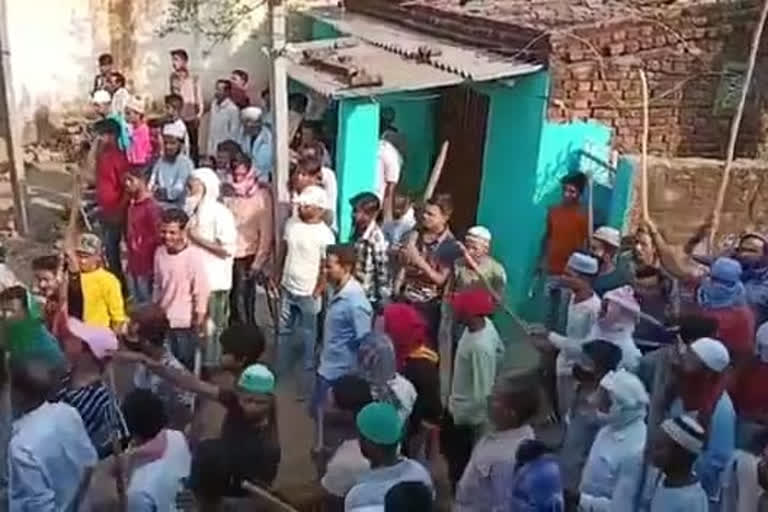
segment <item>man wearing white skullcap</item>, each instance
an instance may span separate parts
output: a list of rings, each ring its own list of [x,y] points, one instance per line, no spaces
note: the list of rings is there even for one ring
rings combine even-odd
[[[610,290],[629,284],[631,280],[630,261],[624,258],[619,258],[619,251],[621,244],[621,234],[617,229],[603,225],[597,229],[593,235],[590,250],[598,258],[600,265],[599,273],[593,284],[596,292],[601,296]]]
[[[507,278],[506,273],[502,265],[490,255],[491,234],[489,230],[482,226],[474,226],[468,230],[465,236],[463,256],[457,259],[454,268],[454,283],[453,290],[457,292],[472,288],[482,287],[489,283],[492,290],[499,297],[504,297]]]
[[[695,469],[707,494],[712,501],[719,501],[722,485],[722,474],[735,449],[735,439],[736,419],[733,404],[726,388],[725,373],[730,365],[728,350],[721,342],[712,338],[703,338],[696,341],[684,350],[678,368],[677,385],[678,393],[668,410],[668,416],[675,416],[683,413],[696,414],[699,421],[709,434],[705,448],[696,462]]]
[[[651,458],[655,467],[663,472],[663,479],[658,480],[650,500],[650,512],[709,512],[709,501],[693,469],[693,464],[701,452],[706,441],[706,433],[697,420],[687,414],[663,421],[659,429],[664,433],[656,439],[652,446]],[[626,510],[637,510],[634,508]]]
[[[603,378],[595,397],[597,409],[597,420],[602,426],[596,437],[584,468],[579,493],[566,492],[566,502],[578,506],[578,511],[589,512],[629,511],[636,510],[632,506],[636,484],[638,466],[645,448],[646,434],[645,420],[649,398],[643,384],[635,375],[623,370],[607,373]]]
[[[163,155],[157,161],[153,167],[149,186],[158,202],[165,207],[181,207],[184,203],[187,180],[192,172],[193,164],[189,157],[183,153],[182,149],[186,135],[186,129],[182,121],[166,124],[163,128]]]
[[[255,106],[249,106],[241,110],[241,131],[240,142],[242,150],[251,157],[252,163],[257,172],[260,181],[267,182],[271,181],[271,176],[274,165],[274,158],[272,140],[272,134],[270,126],[264,123],[262,109]]]
[[[598,271],[598,260],[592,256],[581,252],[575,252],[568,259],[564,273],[561,278],[562,286],[569,291],[566,331],[565,337],[551,330],[547,338],[559,352],[556,357],[553,373],[556,377],[556,396],[551,388],[553,402],[556,398],[557,410],[563,420],[571,407],[576,387],[572,374],[574,366],[580,357],[582,343],[596,338],[587,338],[598,318],[601,308],[601,300],[594,291],[591,283]],[[547,384],[552,388],[552,384],[550,380]]]

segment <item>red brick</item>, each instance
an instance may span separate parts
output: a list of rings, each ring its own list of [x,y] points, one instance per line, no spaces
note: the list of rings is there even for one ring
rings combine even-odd
[[[574,109],[588,109],[590,106],[590,102],[587,100],[575,100],[571,102],[571,104]]]
[[[591,113],[592,112],[588,109],[572,109],[574,110],[570,110],[570,115],[575,118],[589,118]]]
[[[618,42],[624,41],[625,40],[627,35],[625,30],[618,30],[613,32],[611,37],[613,41]]]
[[[625,45],[621,43],[617,43],[615,44],[611,44],[609,47],[609,51],[611,55],[620,55],[624,53],[625,49]]]
[[[638,52],[640,49],[640,44],[637,40],[633,40],[631,41],[627,41],[625,44],[625,52],[629,54],[633,54]]]
[[[595,117],[611,119],[619,117],[616,109],[600,108],[592,110]]]
[[[590,91],[591,89],[591,82],[585,81],[583,81],[578,83],[577,90],[580,91]]]

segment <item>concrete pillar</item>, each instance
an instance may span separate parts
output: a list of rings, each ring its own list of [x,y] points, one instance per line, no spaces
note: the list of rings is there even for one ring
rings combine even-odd
[[[373,191],[376,184],[376,168],[379,132],[379,104],[366,99],[342,99],[339,106],[337,156],[336,168],[338,184],[338,203],[337,208],[340,240],[349,241],[352,225],[350,199],[360,192]]]

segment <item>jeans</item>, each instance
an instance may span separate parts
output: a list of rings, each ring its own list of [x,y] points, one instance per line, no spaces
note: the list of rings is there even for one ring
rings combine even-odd
[[[194,372],[195,354],[199,345],[199,334],[192,328],[173,328],[169,330],[168,340],[171,352],[189,371]]]
[[[281,292],[277,350],[277,374],[281,377],[289,373],[292,369],[296,361],[298,352],[303,362],[304,375],[301,377],[308,388],[314,376],[315,358],[315,349],[317,333],[317,316],[319,312],[319,300],[311,296],[296,296],[282,287]],[[294,342],[294,333],[299,339],[298,350]]]
[[[232,288],[230,294],[230,310],[231,312],[230,323],[237,323],[255,325],[255,278],[250,271],[254,259],[254,255],[250,255],[242,258],[235,258],[233,266],[233,277]]]
[[[105,219],[101,219],[101,227],[102,239],[108,270],[114,274],[120,281],[124,287],[124,277],[121,258],[120,245],[123,233],[123,224],[111,222]]]
[[[130,273],[126,276],[127,284],[135,303],[141,305],[150,303],[152,299],[152,290],[153,284],[151,276],[141,276]]]

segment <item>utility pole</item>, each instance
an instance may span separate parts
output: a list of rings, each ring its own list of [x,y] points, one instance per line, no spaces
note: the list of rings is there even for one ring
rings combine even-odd
[[[29,231],[26,203],[26,181],[18,118],[13,90],[13,83],[11,71],[9,38],[6,0],[0,0],[0,60],[2,64],[0,71],[0,88],[2,88],[2,95],[0,95],[0,119],[5,112],[7,127],[5,135],[10,166],[10,175],[17,232],[22,235],[27,235]]]
[[[288,139],[290,135],[289,124],[287,80],[287,59],[284,55],[286,43],[286,21],[284,0],[269,0],[270,38],[270,52],[271,68],[270,85],[271,107],[273,115],[273,138],[275,162],[272,179],[275,205],[274,210],[276,245],[276,253],[279,249],[282,238],[282,224],[290,210],[288,186],[290,159]]]

